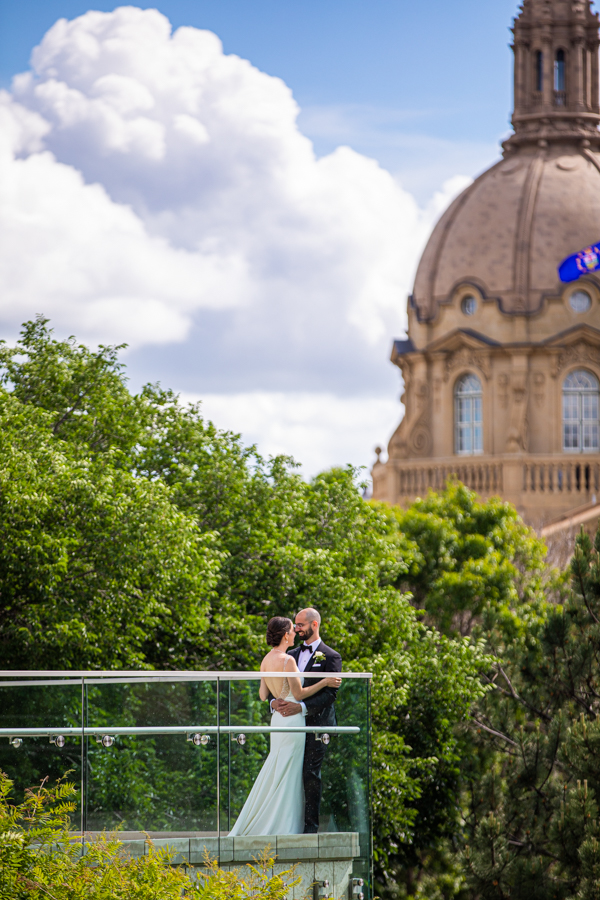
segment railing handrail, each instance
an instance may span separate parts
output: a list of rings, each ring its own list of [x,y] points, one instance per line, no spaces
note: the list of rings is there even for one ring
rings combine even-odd
[[[98,683],[116,683],[142,681],[207,681],[258,680],[263,677],[283,677],[283,672],[237,671],[230,672],[204,671],[173,671],[137,670],[131,671],[111,670],[94,672],[90,671],[46,670],[0,670],[0,679],[29,679],[21,683],[23,687],[37,683],[50,685],[61,682],[81,685],[82,681],[89,684]],[[372,679],[373,675],[369,672],[332,672],[314,671],[299,673],[308,678],[318,678],[335,676],[344,679]],[[0,681],[0,686],[19,686],[14,680]],[[296,674],[289,672],[286,676]]]
[[[554,454],[550,453],[540,454],[523,454],[519,461],[523,463],[535,463],[546,462],[556,464],[563,462],[576,462],[582,460],[600,462],[600,454],[598,451],[585,453],[578,450],[568,451],[567,450]]]
[[[399,467],[412,466],[417,466],[427,468],[438,465],[444,466],[455,465],[465,465],[474,464],[479,465],[502,464],[503,458],[497,455],[481,453],[474,454],[459,454],[440,457],[415,458],[411,459],[393,459],[394,464]]]
[[[0,737],[50,737],[58,735],[70,736],[137,735],[141,736],[191,734],[254,734],[271,733],[360,734],[360,726],[304,726],[232,725],[141,726],[117,726],[103,725],[101,726],[58,726],[51,728],[0,728]]]
[[[397,468],[414,467],[425,468],[472,465],[477,466],[486,465],[502,465],[506,464],[547,462],[558,463],[562,461],[567,462],[575,460],[600,461],[600,453],[596,451],[586,452],[562,450],[557,452],[537,453],[499,454],[470,454],[408,459],[397,459],[391,460]]]

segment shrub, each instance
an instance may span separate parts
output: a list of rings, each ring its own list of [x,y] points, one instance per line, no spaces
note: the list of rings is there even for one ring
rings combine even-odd
[[[149,852],[142,858],[130,858],[115,834],[104,833],[94,840],[85,844],[85,854],[81,853],[81,838],[70,830],[69,814],[74,810],[75,786],[61,781],[49,788],[44,781],[39,788],[27,790],[24,801],[16,806],[9,801],[13,783],[4,773],[0,773],[0,900],[179,900],[183,897],[211,900],[284,900],[290,888],[298,884],[301,879],[294,879],[294,867],[276,875],[270,874],[274,861],[266,851],[256,865],[246,865],[247,875],[239,870],[225,871],[207,857],[205,871],[196,879],[190,876],[185,867],[172,865],[170,852],[158,850],[150,843]]]

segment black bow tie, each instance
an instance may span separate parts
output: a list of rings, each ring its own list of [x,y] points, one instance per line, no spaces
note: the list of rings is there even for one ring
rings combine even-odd
[[[302,651],[307,650],[312,654],[313,651],[311,646],[306,644],[303,644],[302,647]]]

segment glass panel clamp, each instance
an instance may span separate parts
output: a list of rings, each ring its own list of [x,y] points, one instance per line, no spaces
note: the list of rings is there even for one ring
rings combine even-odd
[[[363,890],[364,880],[361,878],[352,878],[349,883],[349,900],[364,900],[364,894]]]
[[[313,889],[313,900],[325,900],[332,897],[332,893],[329,880],[325,880],[321,881],[315,881]]]
[[[186,739],[188,742],[192,742],[196,746],[206,746],[210,740],[210,736],[206,734],[195,733],[191,734],[187,734]]]

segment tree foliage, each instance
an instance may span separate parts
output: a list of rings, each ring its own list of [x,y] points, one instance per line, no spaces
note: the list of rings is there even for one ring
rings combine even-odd
[[[184,897],[202,900],[285,900],[289,890],[299,883],[294,867],[277,874],[272,874],[274,860],[265,855],[256,865],[248,865],[241,869],[225,871],[207,857],[206,866],[197,879],[192,879],[182,866],[172,865],[173,854],[167,849],[156,849],[151,841],[145,856],[133,858],[126,852],[117,834],[102,834],[85,844],[85,855],[81,851],[81,838],[71,832],[69,817],[74,808],[75,787],[67,782],[48,787],[44,782],[35,790],[28,790],[23,803],[13,804],[10,800],[12,782],[0,772],[0,900],[135,900],[179,900]]]
[[[335,469],[305,483],[287,457],[265,460],[235,434],[221,431],[202,417],[199,405],[183,406],[172,392],[150,384],[136,394],[129,391],[116,348],[89,349],[73,340],[56,341],[44,319],[26,324],[16,347],[0,346],[0,665],[5,668],[159,668],[257,669],[266,620],[313,605],[324,615],[324,638],[342,652],[345,670],[373,670],[374,802],[377,867],[380,889],[388,891],[404,870],[418,868],[440,841],[453,839],[461,825],[461,761],[472,746],[464,733],[471,706],[488,689],[479,674],[493,664],[482,638],[490,633],[523,637],[544,614],[540,593],[543,548],[506,503],[482,503],[458,484],[403,511],[363,501],[353,469]],[[467,636],[479,627],[481,640]]]
[[[582,531],[571,565],[571,588],[562,604],[556,605],[528,635],[525,643],[508,644],[492,680],[495,688],[478,711],[481,741],[492,742],[495,752],[483,779],[471,786],[468,821],[470,846],[464,851],[469,881],[475,894],[482,897],[585,898],[600,896],[600,832],[598,824],[598,799],[600,795],[600,598],[600,531],[594,542]]]
[[[431,653],[416,657],[422,665],[414,679],[414,687],[402,712],[401,734],[421,767],[443,747],[443,754],[429,775],[425,766],[418,775],[419,794],[410,801],[417,827],[409,842],[390,841],[378,888],[382,894],[401,897],[463,897],[464,871],[457,854],[463,844],[465,824],[464,805],[466,787],[483,775],[493,753],[483,741],[478,744],[468,726],[473,703],[483,698],[481,682],[477,674],[466,692],[461,690],[464,679],[454,674],[457,693],[440,692],[436,678],[466,670],[457,648],[474,646],[455,642],[460,635],[471,635],[478,648],[481,667],[489,666],[506,644],[522,643],[532,628],[544,620],[549,605],[545,597],[547,575],[544,565],[545,546],[519,518],[514,508],[498,499],[481,502],[476,494],[457,482],[450,482],[442,493],[431,492],[404,510],[376,504],[387,521],[392,543],[399,533],[412,549],[407,568],[399,574],[393,586],[409,596],[433,635],[440,652],[438,669]],[[440,634],[452,639],[443,652]]]
[[[426,498],[418,500],[407,509],[391,508],[388,514],[417,549],[407,575],[400,574],[398,587],[411,592],[414,605],[425,611],[427,619],[440,631],[449,635],[483,633],[494,627],[510,640],[528,630],[530,617],[545,609],[546,546],[529,527],[525,526],[512,505],[496,498],[481,502],[475,493],[457,481],[451,481],[442,493],[429,492]]]
[[[188,645],[195,642],[208,626],[208,602],[215,585],[220,555],[211,532],[202,533],[192,518],[182,513],[171,501],[169,489],[161,482],[137,478],[119,464],[119,453],[108,448],[102,458],[83,453],[80,447],[54,437],[51,415],[6,393],[0,395],[0,658],[4,668],[111,668],[184,663]]]

